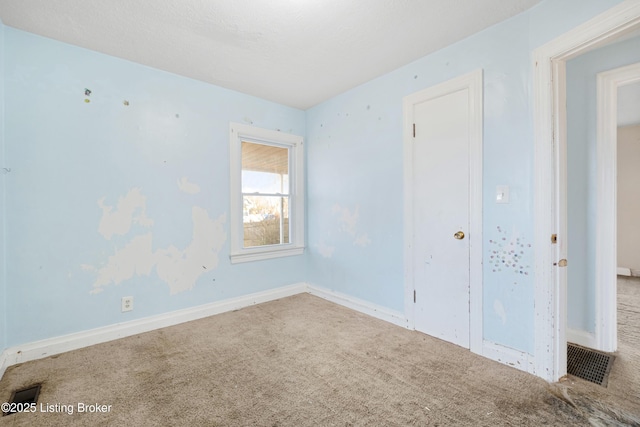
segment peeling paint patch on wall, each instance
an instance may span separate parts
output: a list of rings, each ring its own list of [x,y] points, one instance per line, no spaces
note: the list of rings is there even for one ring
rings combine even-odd
[[[353,238],[353,244],[359,246],[364,247],[369,246],[372,242],[367,233],[359,232],[357,228],[359,217],[359,205],[356,206],[352,213],[348,208],[335,204],[332,209],[334,215],[338,215],[338,220],[340,224],[340,231],[345,233]]]
[[[119,198],[115,212],[113,206],[105,205],[105,197],[101,198],[97,202],[103,213],[98,229],[99,232],[105,239],[110,240],[113,235],[124,235],[128,233],[133,223],[146,227],[151,227],[154,222],[146,216],[146,197],[142,195],[140,188],[134,188],[129,191],[127,195]]]
[[[187,177],[182,177],[182,178],[178,180],[178,186],[181,191],[186,193],[189,194],[196,194],[200,192],[201,191],[200,186],[194,183],[190,182],[189,181]]]
[[[318,252],[322,257],[327,258],[332,258],[334,251],[335,251],[335,247],[331,246],[328,245],[323,242],[321,242],[316,246],[318,251]]]
[[[354,245],[360,246],[361,247],[365,247],[370,245],[371,244],[371,240],[366,233],[357,236],[354,241]]]
[[[137,275],[140,276],[150,276],[154,263],[152,251],[152,232],[135,237],[121,249],[115,249],[115,253],[109,257],[106,265],[98,269],[94,267],[86,265],[81,266],[84,270],[96,272],[98,276],[93,286],[92,294],[96,294],[102,292],[103,288],[111,283],[116,285]]]
[[[229,218],[228,209],[228,143],[229,133],[229,122],[241,122],[247,116],[261,128],[293,129],[293,133],[306,135],[305,111],[299,110],[25,32],[0,25],[0,34],[3,65],[5,119],[3,136],[10,165],[0,162],[0,180],[11,181],[11,190],[6,193],[6,220],[12,224],[2,235],[13,249],[5,252],[7,282],[22,284],[0,293],[0,327],[0,343],[8,347],[179,310],[305,281],[307,268],[301,257],[290,257],[232,266],[228,259]],[[137,307],[127,315],[121,312],[120,297],[135,296]],[[201,214],[193,214],[193,206],[201,207]],[[184,280],[175,280],[178,271],[185,276]],[[90,97],[84,95],[85,88],[92,90]],[[194,227],[202,236],[193,238]],[[23,316],[26,309],[34,316]]]
[[[91,294],[101,293],[107,285],[117,285],[136,276],[150,276],[155,266],[158,278],[167,284],[172,295],[193,288],[200,277],[208,271],[217,268],[219,261],[219,254],[227,238],[223,225],[226,221],[226,214],[222,214],[218,219],[211,219],[204,208],[192,206],[193,231],[191,243],[182,250],[172,245],[164,249],[153,250],[153,232],[133,237],[124,247],[115,249],[115,253],[109,257],[105,265],[98,267],[85,264],[81,265],[82,270],[93,272],[97,274]],[[126,234],[134,221],[150,227],[154,223],[145,216],[146,197],[142,195],[139,189],[134,188],[124,198],[120,198],[117,211],[111,213],[112,207],[104,206],[102,198],[98,203],[103,210],[103,215],[100,225],[101,234],[109,241],[113,234]]]
[[[503,305],[499,300],[495,300],[493,306],[495,314],[500,318],[503,325],[505,325],[507,321],[507,317],[505,309]]]
[[[340,231],[341,230],[352,236],[355,236],[355,228],[358,220],[359,214],[359,206],[356,207],[353,213],[350,212],[348,208],[344,208],[337,204],[335,204],[332,208],[334,215],[339,215],[339,221],[341,225]]]
[[[191,243],[182,251],[173,246],[157,251],[154,256],[158,277],[168,284],[172,295],[193,288],[198,278],[208,271],[217,268],[219,261],[219,254],[226,239],[226,234],[222,225],[226,222],[226,214],[221,215],[217,220],[210,219],[206,210],[196,206],[192,207],[193,230],[193,237]]]

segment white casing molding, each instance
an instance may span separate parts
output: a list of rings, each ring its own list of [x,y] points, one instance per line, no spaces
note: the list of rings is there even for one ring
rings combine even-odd
[[[534,215],[535,283],[535,374],[549,381],[555,381],[566,374],[566,318],[567,312],[566,289],[566,273],[555,265],[559,259],[566,258],[566,164],[566,105],[565,64],[567,60],[626,35],[640,27],[640,1],[627,0],[535,50],[533,54],[534,85]],[[553,234],[558,234],[558,245],[552,245],[549,237]]]
[[[413,148],[413,112],[414,104],[425,101],[427,96],[433,98],[457,91],[467,89],[469,93],[470,117],[469,142],[469,228],[470,244],[469,248],[470,306],[470,338],[469,342],[471,351],[482,355],[483,339],[483,285],[482,252],[483,239],[482,234],[483,143],[483,69],[478,69],[469,73],[408,96],[403,99],[403,117],[404,197],[404,275],[405,311],[409,329],[415,329],[414,308],[414,281],[412,240],[413,236]]]
[[[597,75],[597,140],[596,144],[597,160],[596,221],[596,262],[595,269],[596,313],[595,348],[607,352],[614,352],[617,348],[617,296],[616,277],[618,273],[617,260],[617,147],[618,87],[640,82],[640,63],[602,72]]]
[[[304,144],[303,137],[278,131],[260,128],[249,125],[231,122],[229,126],[230,142],[230,237],[231,248],[230,259],[232,263],[252,262],[268,259],[290,256],[303,255],[305,246],[305,199]],[[244,247],[243,238],[244,233],[243,227],[242,164],[242,145],[243,141],[289,149],[290,154],[289,169],[291,222],[290,229],[291,235],[289,244],[280,244],[250,247]]]

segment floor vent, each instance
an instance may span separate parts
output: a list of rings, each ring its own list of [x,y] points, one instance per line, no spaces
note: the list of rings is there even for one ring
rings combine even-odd
[[[567,372],[572,375],[597,384],[607,387],[608,378],[615,356],[582,347],[572,344],[568,344],[567,353]]]
[[[31,404],[37,403],[37,401],[41,387],[41,384],[37,384],[26,388],[19,390],[13,392],[9,401],[9,411],[5,411],[2,415],[10,415],[14,413],[18,412],[22,409],[27,407]]]

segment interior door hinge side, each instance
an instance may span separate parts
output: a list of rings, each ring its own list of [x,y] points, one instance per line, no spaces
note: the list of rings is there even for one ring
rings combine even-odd
[[[413,293],[413,302],[416,303],[416,290],[414,290]]]
[[[413,136],[415,139],[416,133],[416,126],[414,122],[413,127]]]

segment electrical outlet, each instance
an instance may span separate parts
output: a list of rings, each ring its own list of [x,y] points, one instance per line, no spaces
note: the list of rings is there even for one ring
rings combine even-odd
[[[126,296],[128,297],[123,297],[121,303],[121,312],[125,312],[133,310],[133,296]]]

